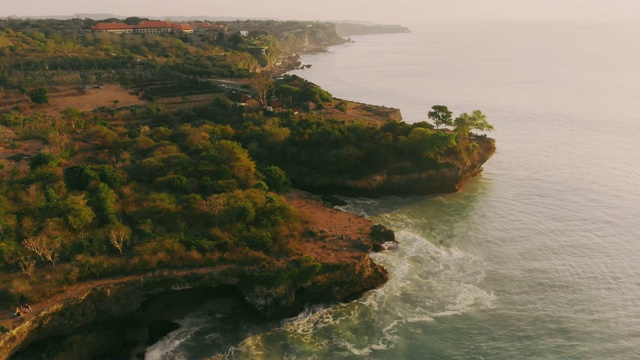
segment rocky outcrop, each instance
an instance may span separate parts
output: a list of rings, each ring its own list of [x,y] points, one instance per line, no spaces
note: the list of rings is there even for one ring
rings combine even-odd
[[[482,172],[482,165],[491,158],[496,149],[494,140],[486,137],[478,137],[471,142],[475,144],[472,152],[465,151],[463,155],[459,153],[451,154],[444,159],[439,169],[424,171],[403,171],[402,174],[381,173],[362,179],[334,179],[330,182],[298,184],[308,191],[337,194],[348,196],[377,197],[388,195],[425,195],[437,193],[450,193],[458,191],[468,180]]]
[[[366,291],[382,285],[387,279],[387,272],[368,257],[373,245],[371,239],[367,238],[338,244],[343,252],[340,261],[316,259],[308,256],[293,258],[270,267],[231,266],[166,272],[111,281],[99,286],[89,287],[84,292],[55,303],[45,310],[19,324],[8,333],[0,335],[0,359],[8,358],[13,354],[18,358],[29,358],[34,352],[29,353],[29,346],[49,346],[69,343],[61,348],[58,358],[80,358],[101,355],[118,357],[138,344],[148,345],[151,338],[156,338],[172,326],[169,320],[149,318],[145,315],[145,301],[181,289],[206,289],[213,294],[233,288],[258,313],[267,318],[275,318],[296,314],[308,303],[346,301],[356,298]],[[126,344],[115,350],[112,344]]]
[[[385,249],[384,244],[392,242],[396,242],[395,233],[391,230],[379,224],[372,226],[370,236],[371,234],[373,250],[376,251],[381,251]]]

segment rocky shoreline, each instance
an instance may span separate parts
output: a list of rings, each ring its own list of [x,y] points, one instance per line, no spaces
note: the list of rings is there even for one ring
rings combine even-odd
[[[184,310],[193,310],[209,298],[231,293],[239,297],[262,318],[275,319],[296,315],[307,304],[329,303],[347,301],[357,298],[367,291],[381,286],[388,279],[386,270],[372,261],[368,254],[375,249],[381,250],[381,243],[393,240],[393,232],[372,224],[369,220],[328,207],[313,195],[300,192],[292,192],[289,196],[291,203],[313,219],[300,246],[307,255],[281,259],[270,266],[241,265],[235,266],[230,265],[199,269],[167,270],[149,274],[91,282],[78,289],[70,289],[46,306],[34,304],[35,311],[21,321],[14,321],[9,332],[0,335],[0,358],[29,359],[35,354],[47,353],[57,358],[116,357],[135,354],[173,329],[172,318],[157,317],[165,310],[155,310],[156,315],[149,315],[150,304],[164,297],[175,298],[191,291],[197,292],[195,303],[180,301],[174,317],[184,316]],[[120,345],[114,350],[114,344]]]

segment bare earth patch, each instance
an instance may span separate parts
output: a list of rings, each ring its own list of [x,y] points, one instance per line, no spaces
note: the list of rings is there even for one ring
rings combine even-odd
[[[10,146],[10,141],[16,139],[16,134],[9,128],[0,125],[0,164],[3,164],[7,170],[13,162],[9,158],[19,154],[31,156],[42,150],[44,148],[44,144],[41,140],[33,139],[21,141],[17,141],[19,146],[13,150]],[[0,172],[3,171],[1,168]]]
[[[353,214],[340,211],[325,205],[318,196],[297,190],[293,190],[285,196],[288,202],[294,206],[305,219],[309,222],[308,226],[312,234],[301,241],[300,250],[303,254],[313,256],[317,261],[329,263],[336,262],[343,262],[348,259],[361,258],[365,240],[370,233],[372,224],[370,220]]]
[[[51,110],[50,116],[57,114],[62,110],[69,107],[78,109],[80,111],[89,111],[101,107],[121,107],[147,104],[144,100],[139,99],[137,96],[129,94],[127,90],[116,84],[106,84],[99,88],[95,88],[84,90],[79,90],[76,96],[54,97],[50,98],[50,106],[46,113]],[[114,104],[117,99],[118,103]]]

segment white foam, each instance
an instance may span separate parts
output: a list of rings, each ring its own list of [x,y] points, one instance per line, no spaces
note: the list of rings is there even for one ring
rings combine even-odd
[[[174,331],[168,334],[157,342],[157,343],[147,348],[145,355],[145,360],[153,360],[176,359],[181,360],[186,358],[177,351],[180,345],[192,336],[203,325],[196,326],[192,326],[187,321],[182,324],[179,320],[178,323],[181,323],[181,327]]]
[[[437,317],[457,315],[476,310],[491,307],[495,300],[495,296],[482,288],[486,265],[483,261],[459,249],[436,246],[424,237],[412,231],[404,230],[396,233],[400,246],[396,251],[372,254],[373,259],[387,268],[391,279],[383,286],[367,293],[361,298],[353,303],[310,307],[297,316],[282,322],[278,328],[246,338],[237,348],[232,348],[226,356],[233,357],[267,358],[273,357],[294,359],[298,358],[371,356],[375,352],[391,349],[400,341],[398,333],[406,330],[408,323],[431,322]],[[162,339],[164,355],[147,359],[168,359],[179,358],[178,349],[182,338],[172,332],[173,338]],[[275,354],[268,346],[273,341],[288,343],[289,350]]]

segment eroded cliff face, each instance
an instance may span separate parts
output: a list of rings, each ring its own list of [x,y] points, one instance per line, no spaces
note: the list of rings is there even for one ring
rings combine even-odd
[[[233,266],[165,272],[141,277],[118,280],[86,289],[86,291],[65,299],[21,323],[8,333],[0,335],[0,358],[28,358],[52,344],[65,344],[57,355],[47,354],[57,358],[78,359],[94,357],[99,354],[116,356],[144,343],[148,345],[150,320],[146,316],[143,304],[148,300],[177,290],[192,289],[205,289],[212,294],[234,288],[257,313],[266,318],[275,318],[297,314],[308,303],[346,301],[357,297],[366,291],[382,285],[387,279],[386,271],[370,259],[368,254],[376,242],[377,234],[366,238],[334,244],[344,250],[339,260],[319,260],[309,257],[294,258],[271,267]]]
[[[305,188],[314,192],[338,194],[349,196],[376,197],[388,195],[427,195],[437,193],[450,193],[458,191],[468,180],[482,172],[482,167],[492,156],[496,152],[495,140],[487,137],[478,137],[472,141],[473,145],[472,150],[457,151],[444,157],[441,168],[437,170],[419,171],[404,171],[400,175],[385,173],[376,174],[367,178],[355,180],[347,179],[336,179],[332,182],[309,184],[305,184]]]

